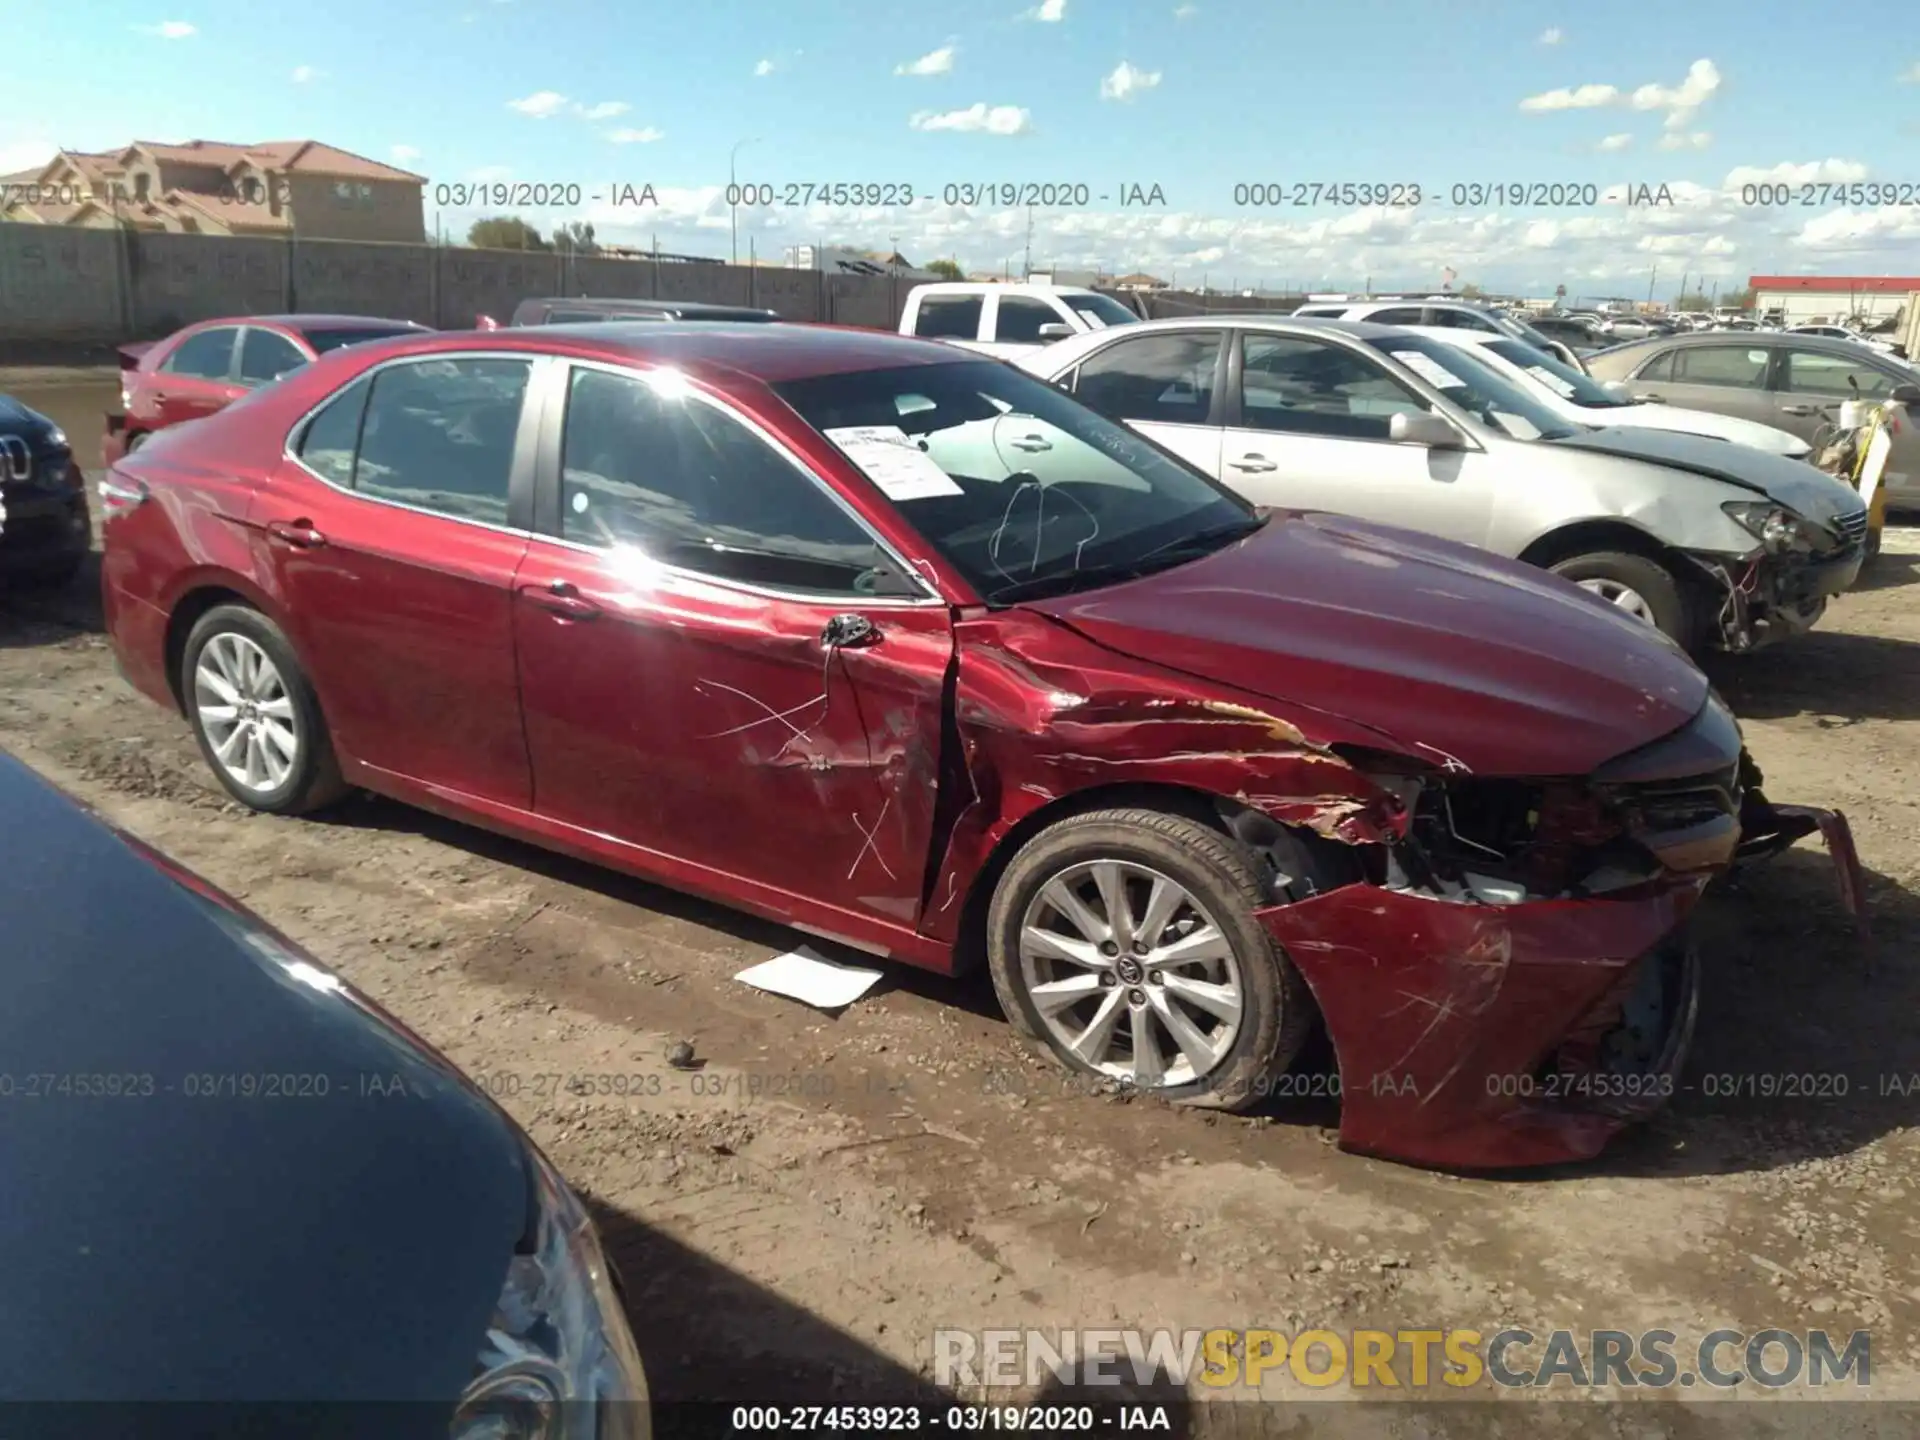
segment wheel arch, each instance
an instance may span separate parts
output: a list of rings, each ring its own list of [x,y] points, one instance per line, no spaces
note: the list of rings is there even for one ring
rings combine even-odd
[[[1575,555],[1597,551],[1616,551],[1637,554],[1661,564],[1673,574],[1677,583],[1689,584],[1692,568],[1682,563],[1681,553],[1631,521],[1616,517],[1592,517],[1561,525],[1531,540],[1517,557],[1521,562],[1545,569]]]
[[[276,607],[259,589],[240,576],[225,571],[209,570],[190,575],[179,586],[166,608],[168,619],[164,639],[165,675],[177,709],[185,714],[185,699],[180,672],[188,637],[200,617],[221,604],[237,604],[258,612],[278,626],[306,670],[305,662]],[[309,684],[314,683],[308,669]]]

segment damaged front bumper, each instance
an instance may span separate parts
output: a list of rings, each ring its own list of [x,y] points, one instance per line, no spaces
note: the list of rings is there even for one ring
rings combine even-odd
[[[1700,818],[1699,785],[1660,785],[1642,794],[1636,814],[1688,822],[1635,838],[1659,864],[1651,876],[1602,893],[1579,885],[1557,894],[1469,875],[1465,884],[1354,883],[1255,914],[1300,971],[1322,1012],[1340,1070],[1342,1148],[1446,1168],[1498,1169],[1591,1159],[1620,1129],[1661,1109],[1678,1087],[1697,1012],[1701,968],[1686,924],[1706,886],[1733,863],[1770,856],[1817,830],[1833,858],[1842,900],[1865,934],[1863,876],[1847,822],[1840,812],[1770,803],[1759,790],[1759,773],[1743,755],[1725,816]]]
[[[1823,615],[1829,600],[1852,587],[1865,560],[1866,550],[1863,537],[1852,539],[1824,555],[1755,553],[1744,557],[1693,553],[1688,556],[1700,569],[1707,592],[1718,599],[1718,609],[1712,624],[1712,638],[1719,647],[1734,653],[1748,652],[1811,629]]]

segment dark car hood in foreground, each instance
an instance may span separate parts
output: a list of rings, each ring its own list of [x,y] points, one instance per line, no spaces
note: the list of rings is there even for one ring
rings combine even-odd
[[[509,1121],[445,1063],[381,1020],[282,940],[187,888],[3,752],[0,759],[0,969],[6,984],[0,1011],[0,1102],[0,1276],[0,1399],[449,1400],[467,1385],[530,1203],[522,1140]]]
[[[1735,484],[1791,508],[1808,519],[1825,522],[1862,509],[1858,494],[1848,485],[1800,460],[1772,454],[1749,446],[1701,435],[1641,427],[1620,426],[1582,432],[1547,442],[1558,447],[1580,449],[1645,461]]]
[[[1477,773],[1495,775],[1579,774],[1682,726],[1697,713],[1709,692],[1706,677],[1664,637],[1566,581],[1487,553],[1420,534],[1331,515],[1275,512],[1263,530],[1206,558],[1122,584],[1029,603],[1038,610],[1115,650],[1283,703],[1292,701],[1373,728],[1432,761],[1452,756]]]

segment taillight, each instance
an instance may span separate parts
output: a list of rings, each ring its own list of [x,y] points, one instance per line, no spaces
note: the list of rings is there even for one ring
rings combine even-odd
[[[108,519],[130,513],[149,498],[149,490],[144,481],[111,473],[98,483],[98,490],[103,518]]]

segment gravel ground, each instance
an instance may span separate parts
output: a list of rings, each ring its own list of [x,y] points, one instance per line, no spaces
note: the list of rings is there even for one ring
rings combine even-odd
[[[1017,1046],[986,985],[898,970],[837,1018],[738,986],[732,974],[799,942],[794,932],[370,797],[308,821],[257,816],[228,801],[202,765],[183,721],[136,695],[113,674],[91,571],[65,594],[0,597],[0,745],[230,891],[359,985],[493,1089],[595,1204],[631,1282],[634,1322],[661,1395],[740,1397],[745,1362],[757,1397],[817,1403],[925,1383],[934,1328],[1101,1326],[1598,1328],[1872,1330],[1874,1398],[1920,1398],[1920,1222],[1914,1126],[1920,1111],[1920,898],[1920,530],[1896,529],[1868,586],[1840,600],[1814,635],[1715,669],[1776,798],[1842,806],[1854,821],[1878,934],[1871,952],[1855,941],[1818,848],[1804,845],[1710,897],[1705,998],[1687,1084],[1669,1111],[1591,1164],[1523,1179],[1456,1178],[1339,1153],[1330,1110],[1303,1105],[1244,1120],[1074,1092]],[[114,396],[99,374],[0,373],[0,384],[85,436]],[[1723,1076],[1845,1075],[1845,1095],[1786,1099],[1719,1095]],[[707,1063],[690,1073],[667,1066],[665,1052],[684,1038]]]

